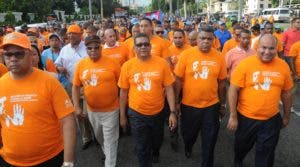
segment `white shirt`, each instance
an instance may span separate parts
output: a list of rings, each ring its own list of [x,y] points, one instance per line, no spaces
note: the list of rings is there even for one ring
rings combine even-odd
[[[73,81],[74,72],[77,64],[79,61],[80,60],[88,56],[86,49],[86,46],[85,46],[83,41],[81,41],[79,45],[76,49],[71,46],[71,44],[69,44],[65,46],[61,49],[60,53],[56,61],[55,62],[55,66],[60,66],[64,67],[67,71],[68,72],[68,76],[67,76],[70,83],[74,82]]]

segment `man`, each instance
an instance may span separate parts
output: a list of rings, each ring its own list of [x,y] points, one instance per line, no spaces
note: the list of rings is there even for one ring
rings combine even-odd
[[[104,32],[104,37],[105,43],[102,50],[102,54],[104,57],[108,57],[114,60],[121,66],[128,60],[128,52],[127,47],[120,43],[116,41],[116,34],[114,29],[106,29]]]
[[[291,65],[292,75],[294,79],[295,83],[294,101],[294,103],[291,111],[295,113],[298,116],[300,116],[299,96],[300,94],[300,40],[292,45],[290,49],[289,56],[291,61]]]
[[[172,42],[170,41],[164,37],[164,30],[162,26],[158,24],[157,24],[154,29],[155,35],[156,35],[162,39],[163,39],[166,44],[168,47],[171,46]]]
[[[0,110],[1,140],[0,167],[23,166],[33,166],[74,167],[74,157],[76,138],[76,127],[73,114],[74,110],[73,106],[71,102],[63,88],[55,78],[37,69],[32,67],[33,55],[32,56],[31,44],[27,36],[17,32],[13,32],[4,37],[2,48],[4,49],[4,56],[5,62],[10,72],[0,78]]]
[[[273,34],[279,41],[280,42],[282,42],[282,38],[283,34],[281,27],[279,25],[275,25],[274,27],[275,31]]]
[[[243,29],[240,34],[238,38],[239,38],[239,42],[238,46],[237,46],[228,52],[225,57],[226,63],[227,68],[229,76],[228,78],[230,78],[231,74],[239,63],[244,59],[249,56],[253,55],[257,52],[255,50],[251,49],[250,45],[251,39],[251,33],[249,30]]]
[[[198,32],[197,31],[193,31],[188,34],[189,45],[193,47],[196,46],[197,46],[197,38]]]
[[[185,50],[189,48],[190,48],[190,46],[184,43],[184,39],[185,35],[184,31],[180,29],[177,29],[172,32],[174,32],[174,36],[173,43],[169,48],[170,51],[172,56],[171,57],[171,61],[173,69],[174,69],[178,61],[179,57],[180,54]]]
[[[225,83],[227,75],[224,57],[220,56],[220,52],[212,48],[212,42],[214,37],[212,29],[207,28],[205,29],[201,29],[198,35],[197,40],[198,45],[185,51],[181,54],[178,62],[175,68],[174,72],[176,76],[175,90],[177,107],[181,102],[181,121],[182,135],[185,146],[185,157],[190,158],[191,156],[192,148],[197,138],[199,131],[201,131],[202,151],[202,167],[212,167],[214,160],[214,149],[217,139],[220,124],[219,119],[220,106],[224,113],[226,92]],[[182,88],[182,101],[178,99]]]
[[[173,86],[174,80],[172,73],[166,61],[159,57],[151,55],[151,45],[148,35],[141,33],[135,37],[134,44],[137,57],[131,59],[124,64],[121,70],[120,78],[118,84],[120,88],[120,124],[122,128],[126,128],[127,124],[126,107],[127,109],[127,102],[129,106],[128,112],[128,116],[132,133],[135,140],[136,148],[136,153],[139,163],[139,167],[152,167],[152,162],[158,162],[159,152],[163,140],[164,112],[162,112],[164,105],[164,100],[166,95],[170,108],[169,125],[170,130],[173,130],[177,125],[177,121],[175,107],[175,102]]]
[[[152,23],[150,19],[146,18],[142,18],[140,21],[140,32],[143,33],[147,34],[150,40],[151,46],[151,54],[152,56],[156,56],[161,57],[168,60],[170,55],[170,50],[169,52],[168,47],[163,40],[164,39],[159,38],[159,37],[152,34],[153,29],[152,27]]]
[[[53,62],[55,62],[59,55],[60,49],[60,39],[58,35],[56,34],[50,34],[49,36],[49,40],[50,48],[47,49],[43,51],[41,57],[42,63],[45,69],[46,65],[46,60],[49,59]]]
[[[134,37],[140,33],[140,26],[138,20],[136,21],[138,22],[134,22],[136,23],[132,26],[131,31],[132,37],[128,38],[124,43],[124,44],[127,48],[128,52],[128,59],[130,59],[134,57],[135,57],[134,46]]]
[[[251,56],[243,60],[236,68],[231,77],[231,81],[228,95],[229,101],[230,115],[227,127],[230,131],[236,131],[235,134],[234,148],[235,154],[234,162],[236,167],[243,166],[243,159],[256,143],[255,167],[273,167],[275,150],[279,137],[280,129],[288,125],[289,121],[292,101],[291,96],[291,90],[293,86],[293,82],[291,78],[289,67],[285,62],[276,56],[276,38],[270,34],[267,34],[262,36],[259,42],[259,47],[257,51],[257,55]],[[280,97],[283,104],[283,118],[281,118],[279,107]]]
[[[222,56],[224,56],[228,53],[227,52],[236,47],[239,43],[239,41],[242,29],[244,29],[241,26],[237,25],[234,27],[233,28],[233,38],[232,38],[229,40],[225,42],[222,52]]]
[[[222,50],[225,43],[227,41],[230,39],[231,39],[231,35],[229,31],[226,28],[225,22],[220,21],[219,24],[219,29],[214,32],[214,35],[219,39],[221,46],[221,50]]]
[[[124,42],[129,36],[130,38],[130,33],[129,33],[127,28],[127,24],[123,23],[121,24],[120,25],[118,31],[118,42]]]
[[[290,58],[286,57],[289,53],[291,47],[295,42],[300,41],[300,17],[295,17],[297,18],[293,18],[291,22],[292,23],[292,27],[291,27],[286,31],[283,34],[282,38],[282,42],[284,46],[284,55],[287,62],[290,63],[289,59]]]
[[[277,45],[276,47],[278,56],[282,58],[284,57],[283,52],[283,46],[282,44],[273,34],[274,29],[273,24],[269,23],[271,22],[266,22],[264,25],[264,31],[263,35],[262,33],[260,37],[265,34],[270,34],[274,36],[277,41]],[[257,50],[258,48],[259,40],[258,42],[257,40],[254,44],[254,48],[252,49]]]
[[[86,48],[84,44],[81,40],[82,34],[81,28],[77,25],[70,25],[67,31],[68,37],[70,41],[70,43],[66,45],[62,48],[58,57],[56,61],[55,60],[55,65],[57,69],[57,71],[67,76],[67,78],[69,82],[66,89],[69,95],[70,98],[72,93],[72,85],[74,74],[75,68],[78,62],[78,61],[87,56]],[[82,149],[87,149],[89,145],[90,145],[92,141],[92,137],[89,123],[87,118],[82,118],[84,119],[77,119],[77,123],[79,127],[80,133],[81,131],[82,145]],[[83,101],[82,99],[82,103],[85,103]]]
[[[255,24],[255,25],[251,27],[251,33],[252,31],[251,38],[253,39],[259,36],[260,34],[260,25],[259,24]]]
[[[80,90],[83,86],[84,94],[87,104],[87,116],[92,126],[97,140],[102,146],[105,157],[105,167],[116,167],[117,152],[119,133],[119,103],[117,82],[119,77],[120,67],[117,63],[112,60],[101,55],[101,49],[100,38],[97,36],[88,36],[85,41],[85,43],[89,57],[83,59],[79,61],[76,67],[73,83],[72,94],[74,104],[77,117],[80,119],[86,116],[83,112],[80,103]]]
[[[86,29],[85,34],[86,34],[85,38],[96,35],[98,30],[95,26],[91,25],[89,25]]]

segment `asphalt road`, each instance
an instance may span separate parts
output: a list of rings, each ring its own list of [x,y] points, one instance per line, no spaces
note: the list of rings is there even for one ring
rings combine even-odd
[[[275,156],[275,167],[300,167],[300,134],[299,132],[300,118],[292,113],[290,123],[286,128],[282,129]],[[184,147],[181,137],[180,140],[180,145],[178,153],[173,152],[170,146],[170,140],[166,127],[165,130],[165,136],[163,145],[161,150],[159,163],[152,166],[157,167],[197,167],[201,166],[201,160],[200,154],[201,152],[200,139],[199,136],[197,142],[194,146],[192,156],[189,160],[184,155]],[[233,167],[233,144],[234,138],[232,133],[228,132],[226,126],[228,118],[225,118],[222,123],[220,128],[219,135],[215,150],[215,167]],[[82,151],[80,148],[80,144],[78,140],[76,155],[76,167],[104,167],[101,160],[102,155],[99,145],[93,144],[86,150]],[[117,167],[138,167],[137,160],[134,153],[134,144],[131,136],[122,136],[119,141]],[[254,167],[254,149],[245,157],[244,163],[245,167]]]

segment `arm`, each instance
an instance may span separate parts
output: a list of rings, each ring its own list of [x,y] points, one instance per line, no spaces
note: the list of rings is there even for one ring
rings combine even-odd
[[[75,109],[75,113],[77,117],[82,118],[86,116],[83,114],[82,107],[80,105],[80,86],[73,85],[72,90],[72,98],[74,105]]]
[[[126,130],[127,124],[127,119],[126,110],[128,102],[128,89],[125,89],[121,88],[120,91],[120,99],[119,101],[120,105],[119,103],[120,107],[120,126],[124,129],[122,130]]]
[[[287,126],[289,122],[291,110],[292,102],[292,95],[291,90],[285,90],[281,92],[281,99],[283,103],[283,127]]]
[[[64,162],[74,162],[74,157],[76,141],[76,126],[74,117],[73,113],[72,113],[61,119],[63,133],[64,145]]]
[[[180,116],[180,108],[179,110],[180,106],[179,108],[180,102],[180,94],[182,87],[182,78],[181,78],[177,76],[176,75],[175,87],[174,85],[175,93],[175,102],[177,110],[179,113]]]
[[[177,121],[175,105],[175,96],[174,92],[173,85],[169,85],[171,86],[166,86],[165,88],[166,94],[166,98],[167,98],[170,109],[171,113],[170,111],[169,122],[169,127],[172,131],[177,125]]]
[[[224,80],[219,80],[218,83],[218,93],[221,105],[225,105],[226,99],[226,79],[222,79]]]
[[[236,130],[238,125],[237,112],[237,107],[238,93],[240,89],[240,88],[234,85],[230,84],[229,90],[228,93],[228,97],[230,113],[229,121],[228,122],[227,127],[230,131],[234,131]]]

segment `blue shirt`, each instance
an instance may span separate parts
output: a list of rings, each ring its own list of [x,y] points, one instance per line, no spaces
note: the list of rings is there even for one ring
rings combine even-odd
[[[54,62],[55,62],[59,55],[59,52],[55,53],[53,52],[51,48],[47,48],[49,49],[44,50],[42,53],[41,57],[43,66],[46,66],[46,61],[48,58]]]
[[[229,41],[227,40],[231,39],[231,33],[227,30],[225,29],[223,33],[220,29],[219,29],[215,31],[214,34],[214,35],[219,39],[220,43],[222,49],[226,41]]]

